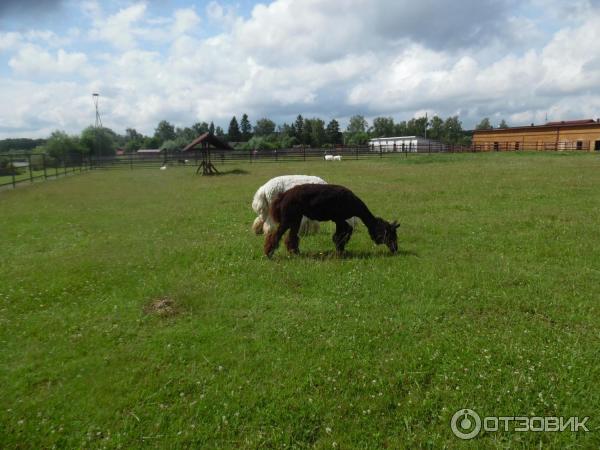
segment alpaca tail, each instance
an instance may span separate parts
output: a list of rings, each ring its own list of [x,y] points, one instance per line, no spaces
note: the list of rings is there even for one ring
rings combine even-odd
[[[281,212],[280,205],[282,198],[283,200],[284,193],[280,193],[271,204],[269,213],[271,218],[274,222],[279,223],[281,222]]]
[[[252,205],[252,209],[258,214],[263,214],[263,212],[266,217],[269,208],[269,204],[265,194],[262,188],[259,188],[256,192],[253,198]]]

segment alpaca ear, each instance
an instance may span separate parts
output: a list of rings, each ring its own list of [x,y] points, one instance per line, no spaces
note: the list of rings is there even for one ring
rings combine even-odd
[[[400,227],[400,225],[396,219],[391,225],[396,229]]]

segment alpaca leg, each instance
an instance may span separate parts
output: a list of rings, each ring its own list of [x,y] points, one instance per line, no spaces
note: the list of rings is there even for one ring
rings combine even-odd
[[[271,233],[274,232],[276,226],[269,215],[268,214],[262,219],[264,219],[263,228],[263,233],[266,235]]]
[[[303,216],[301,220],[299,231],[299,235],[305,236],[309,234],[310,230],[310,226],[309,219]]]
[[[345,221],[336,222],[336,231],[332,238],[334,243],[336,247],[337,252],[343,252],[347,243],[350,239],[353,231],[353,228]]]
[[[304,216],[303,216],[300,227],[299,234],[301,236],[305,236],[313,234],[317,234],[319,232],[320,226],[319,222],[315,220],[312,220]]]
[[[282,237],[289,228],[289,224],[285,223],[281,223],[275,232],[268,234],[265,240],[264,248],[264,252],[266,256],[271,257],[277,248]]]
[[[252,227],[252,231],[257,235],[259,235],[263,233],[264,220],[263,220],[261,216],[257,216],[253,223]]]
[[[300,253],[299,252],[299,238],[298,234],[302,220],[298,220],[291,225],[290,230],[287,237],[285,242],[288,252],[296,254]]]

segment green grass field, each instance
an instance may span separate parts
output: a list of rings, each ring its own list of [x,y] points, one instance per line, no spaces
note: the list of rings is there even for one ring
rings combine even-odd
[[[95,171],[0,193],[0,448],[366,448],[599,448],[600,442],[600,157],[592,154],[473,154],[427,156],[367,161],[291,163],[220,166],[231,173],[214,178],[194,176],[194,169]],[[392,256],[385,246],[374,247],[363,225],[354,235],[343,258],[334,256],[329,223],[323,225],[320,234],[301,239],[301,256],[288,257],[283,244],[270,261],[262,255],[263,238],[250,234],[252,196],[257,187],[273,176],[294,173],[312,174],[352,188],[378,216],[400,220],[398,255]],[[449,427],[454,412],[469,407],[483,416],[589,416],[587,432],[483,432],[470,442],[456,438]]]

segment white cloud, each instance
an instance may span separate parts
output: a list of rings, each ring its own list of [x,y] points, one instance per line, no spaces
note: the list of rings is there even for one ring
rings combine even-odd
[[[98,40],[105,41],[120,49],[129,49],[136,46],[138,36],[144,32],[137,28],[138,23],[144,18],[146,10],[146,3],[137,3],[122,9],[116,13],[104,18],[97,4],[88,4],[88,6],[93,5],[90,9],[90,13],[94,15],[94,26],[90,33],[91,37]]]
[[[198,120],[214,120],[224,126],[231,117],[247,112],[253,120],[266,116],[282,122],[300,114],[342,119],[359,112],[368,116],[390,115],[403,120],[422,110],[446,116],[459,113],[467,127],[484,117],[505,118],[512,124],[543,121],[546,111],[555,119],[597,116],[600,99],[600,16],[587,0],[577,1],[577,14],[572,14],[559,31],[547,26],[544,17],[525,16],[512,0],[455,2],[362,0],[348,0],[343,7],[335,0],[277,0],[265,5],[256,5],[247,19],[235,15],[234,9],[213,1],[208,4],[201,19],[194,8],[182,8],[163,16],[154,16],[149,3],[134,3],[109,15],[95,2],[86,2],[85,11],[94,20],[90,37],[105,47],[91,52],[71,51],[60,39],[76,40],[77,30],[61,35],[38,32],[0,34],[0,50],[13,53],[8,63],[16,75],[26,79],[35,74],[37,82],[12,82],[13,89],[0,89],[7,104],[23,103],[26,107],[10,120],[3,120],[10,112],[0,109],[0,118],[5,125],[0,135],[14,134],[28,123],[38,124],[32,112],[72,131],[79,131],[92,121],[90,94],[99,91],[104,124],[121,132],[128,126],[150,134],[160,119],[167,119],[179,125],[189,125]],[[206,25],[219,24],[219,34],[200,39]],[[63,84],[55,82],[62,75],[77,75],[79,81]],[[66,100],[58,102],[51,89],[58,90]],[[27,90],[48,94],[26,97]],[[55,43],[42,47],[44,36]],[[39,124],[40,130],[48,130],[48,124]],[[80,108],[75,114],[67,108]]]
[[[173,34],[178,35],[184,34],[195,29],[200,23],[200,17],[196,13],[194,9],[189,8],[187,9],[179,9],[174,12],[174,21],[172,29]]]
[[[81,53],[69,53],[60,48],[55,55],[35,45],[29,44],[21,47],[15,56],[10,59],[8,65],[18,74],[25,74],[31,76],[62,74],[61,75],[84,71],[87,58],[85,54]]]
[[[21,44],[22,40],[22,34],[15,32],[7,32],[3,33],[0,33],[0,52],[4,52],[13,50],[17,48]]]
[[[6,78],[0,80],[0,97],[4,99],[0,104],[0,136],[47,137],[53,130],[63,129],[73,132],[78,132],[93,121],[92,113],[88,121],[82,111],[91,110],[91,97],[87,98],[82,92],[81,86],[75,83],[56,82],[40,83],[28,81],[20,81]]]

